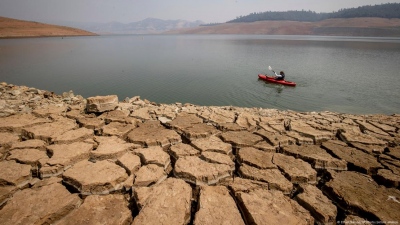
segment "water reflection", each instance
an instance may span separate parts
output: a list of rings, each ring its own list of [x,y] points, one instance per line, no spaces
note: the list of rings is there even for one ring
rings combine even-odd
[[[263,85],[263,86],[271,90],[273,90],[277,93],[279,94],[283,92],[283,91],[286,87],[284,85],[278,84],[273,84],[268,82],[261,79],[258,79],[259,82],[264,84]],[[295,88],[290,86],[287,88]]]

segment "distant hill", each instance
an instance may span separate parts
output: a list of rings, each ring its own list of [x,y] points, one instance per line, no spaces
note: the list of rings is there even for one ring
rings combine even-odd
[[[227,23],[210,26],[204,26],[193,28],[182,29],[166,32],[168,34],[254,34],[277,35],[312,35],[335,36],[359,36],[382,37],[400,37],[400,19],[372,18],[336,18],[313,22],[287,21],[261,21],[242,23]]]
[[[40,37],[63,36],[93,36],[97,34],[83,30],[78,29],[69,27],[53,25],[35,22],[13,19],[12,18],[0,17],[0,38],[8,38],[31,37]]]
[[[265,12],[252,13],[246,16],[240,16],[235,19],[228,21],[228,23],[248,22],[265,21],[278,21],[285,20],[305,22],[315,22],[324,20],[328,19],[341,18],[349,18],[372,17],[385,18],[389,19],[396,18],[400,18],[400,3],[386,3],[388,4],[362,6],[355,8],[342,9],[336,12],[326,13],[318,13],[311,11],[295,11],[275,12],[271,11]]]
[[[204,24],[196,28],[181,29],[167,32],[169,34],[254,34],[277,35],[315,35],[338,36],[363,36],[386,37],[400,37],[400,3],[387,3],[387,4],[363,6],[356,8],[342,9],[336,12],[328,13],[318,13],[304,10],[299,11],[274,12],[270,11],[266,12],[252,13],[246,16],[240,16],[226,23],[218,23]]]
[[[336,12],[328,13],[318,13],[310,11],[296,11],[274,12],[270,11],[266,12],[252,13],[246,16],[240,16],[233,20],[223,23],[205,24],[198,28],[184,29],[166,32],[170,34],[255,34],[278,35],[316,35],[339,36],[365,36],[388,37],[400,37],[400,3],[386,3],[388,4],[362,6],[356,8],[342,9]]]
[[[127,23],[114,22],[104,23],[82,23],[66,22],[63,24],[70,26],[76,27],[93,32],[101,34],[157,34],[176,29],[197,27],[204,23],[201,21],[196,21],[192,22],[184,20],[165,20],[153,18],[148,18],[137,22]]]

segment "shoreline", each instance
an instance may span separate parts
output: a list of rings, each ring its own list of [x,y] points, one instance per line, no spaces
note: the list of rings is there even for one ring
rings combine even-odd
[[[29,223],[67,223],[80,224],[88,221],[122,224],[144,224],[164,222],[170,224],[206,223],[213,224],[228,220],[230,224],[263,223],[267,217],[272,225],[284,220],[289,223],[314,224],[371,221],[400,222],[400,115],[359,115],[330,112],[300,112],[260,108],[246,108],[230,106],[199,106],[188,103],[162,104],[151,102],[138,96],[121,100],[116,95],[100,96],[85,98],[70,91],[57,95],[50,91],[23,86],[18,86],[1,82],[0,87],[0,197],[0,218],[4,219],[4,224]],[[93,207],[100,207],[98,212],[92,211]]]
[[[14,36],[0,37],[0,39],[19,39],[36,38],[46,38],[59,37],[63,38],[72,37],[85,37],[102,36],[98,34],[88,35],[90,34],[82,35],[79,34],[75,35],[71,34],[67,35],[59,34],[61,35],[45,35],[27,36]]]

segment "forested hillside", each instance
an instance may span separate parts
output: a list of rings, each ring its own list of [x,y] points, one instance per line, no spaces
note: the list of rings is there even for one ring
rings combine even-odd
[[[274,12],[270,11],[266,12],[252,13],[246,16],[240,16],[235,19],[227,22],[230,23],[245,22],[268,21],[280,21],[285,20],[307,22],[315,22],[327,19],[338,18],[351,18],[366,17],[393,18],[400,18],[400,3],[389,3],[385,4],[378,5],[370,6],[372,5],[358,7],[356,8],[342,9],[336,12],[328,13],[318,13],[311,11],[304,11],[306,10],[298,11]]]

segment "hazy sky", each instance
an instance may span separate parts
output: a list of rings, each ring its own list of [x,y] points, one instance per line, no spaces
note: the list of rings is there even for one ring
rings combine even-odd
[[[356,7],[366,5],[372,5],[400,1],[380,0],[282,0],[278,1],[256,0],[146,0],[0,0],[0,16],[43,22],[60,21],[87,22],[107,22],[116,21],[126,23],[139,21],[150,17],[164,19],[182,19],[192,21],[197,20],[201,20],[208,23],[215,22],[225,22],[241,15],[247,15],[253,12],[298,10],[310,10],[318,12],[329,12],[336,11],[342,8]]]

